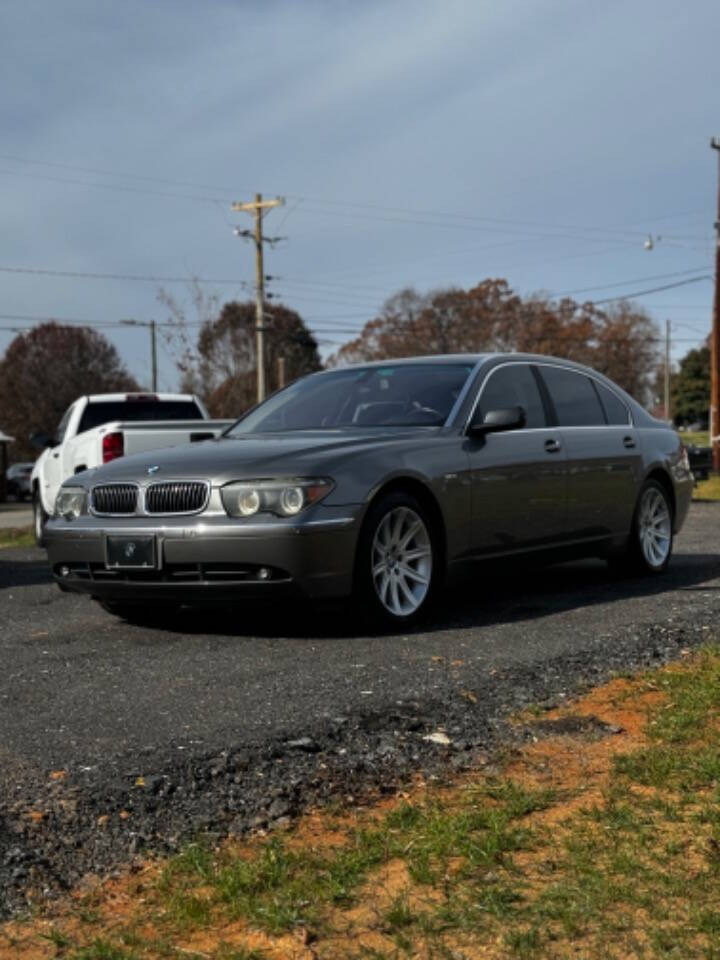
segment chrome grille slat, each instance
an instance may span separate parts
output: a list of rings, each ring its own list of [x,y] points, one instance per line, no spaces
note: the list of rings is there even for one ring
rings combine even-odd
[[[101,484],[92,488],[92,508],[95,513],[102,515],[134,515],[137,507],[138,493],[138,486],[130,483]]]
[[[163,514],[168,515],[200,512],[205,506],[209,496],[209,485],[203,481],[184,481],[182,482],[161,482],[150,484],[146,490],[145,499],[145,509],[148,514],[153,515]]]

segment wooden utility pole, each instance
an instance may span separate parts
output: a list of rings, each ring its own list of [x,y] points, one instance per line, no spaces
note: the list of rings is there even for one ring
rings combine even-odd
[[[670,422],[671,418],[670,407],[670,379],[671,327],[670,320],[666,319],[665,357],[664,372],[664,417],[666,421]]]
[[[157,324],[155,320],[147,321],[141,321],[133,319],[124,319],[119,322],[124,325],[146,327],[150,329],[151,347],[151,363],[152,391],[157,393],[158,385],[157,341]]]
[[[713,470],[720,474],[720,422],[719,418],[720,406],[720,138],[711,138],[711,147],[718,152],[718,201],[715,225],[716,235],[715,262],[715,280],[713,306],[711,341],[711,385],[710,408],[710,441],[712,449]]]
[[[284,355],[278,356],[277,363],[278,389],[285,386],[286,374],[286,360]]]
[[[152,389],[155,394],[158,388],[157,352],[157,327],[155,319],[149,322],[151,337],[151,353],[152,375]]]
[[[250,237],[254,239],[256,250],[256,345],[257,387],[257,401],[262,403],[266,394],[264,337],[264,285],[263,262],[263,243],[269,239],[264,238],[262,232],[262,222],[264,211],[271,208],[284,205],[284,198],[277,198],[269,200],[263,200],[261,194],[257,193],[254,201],[246,203],[232,203],[233,212],[249,212],[255,217],[254,232],[246,231],[236,231],[238,236]]]

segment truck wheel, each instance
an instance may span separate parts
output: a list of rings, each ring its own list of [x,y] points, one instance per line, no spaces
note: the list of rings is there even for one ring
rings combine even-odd
[[[40,497],[39,492],[36,491],[33,496],[33,507],[34,529],[35,539],[38,547],[46,547],[45,536],[45,526],[48,519],[48,516],[44,510]]]

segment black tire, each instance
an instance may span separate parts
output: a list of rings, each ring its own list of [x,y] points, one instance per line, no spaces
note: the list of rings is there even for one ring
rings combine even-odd
[[[33,498],[33,523],[35,539],[38,547],[46,547],[45,532],[45,526],[48,520],[48,516],[43,507],[39,492],[35,491]]]
[[[633,516],[630,535],[624,553],[610,560],[611,564],[631,573],[652,576],[662,574],[666,569],[671,558],[673,546],[673,528],[674,518],[672,500],[666,488],[656,480],[649,479],[643,485],[640,491]]]
[[[140,626],[159,627],[173,627],[172,621],[180,608],[173,604],[155,604],[127,601],[112,601],[93,598],[103,610],[129,623]]]
[[[442,559],[439,547],[440,538],[428,510],[410,493],[395,491],[379,498],[370,508],[362,528],[356,553],[354,598],[363,616],[375,625],[403,629],[421,619],[431,606],[442,578]],[[397,531],[393,540],[393,530]]]

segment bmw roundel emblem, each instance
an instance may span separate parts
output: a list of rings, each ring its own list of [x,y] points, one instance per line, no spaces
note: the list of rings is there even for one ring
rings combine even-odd
[[[160,469],[159,465],[155,465],[148,468],[147,473],[151,475],[157,473]]]

